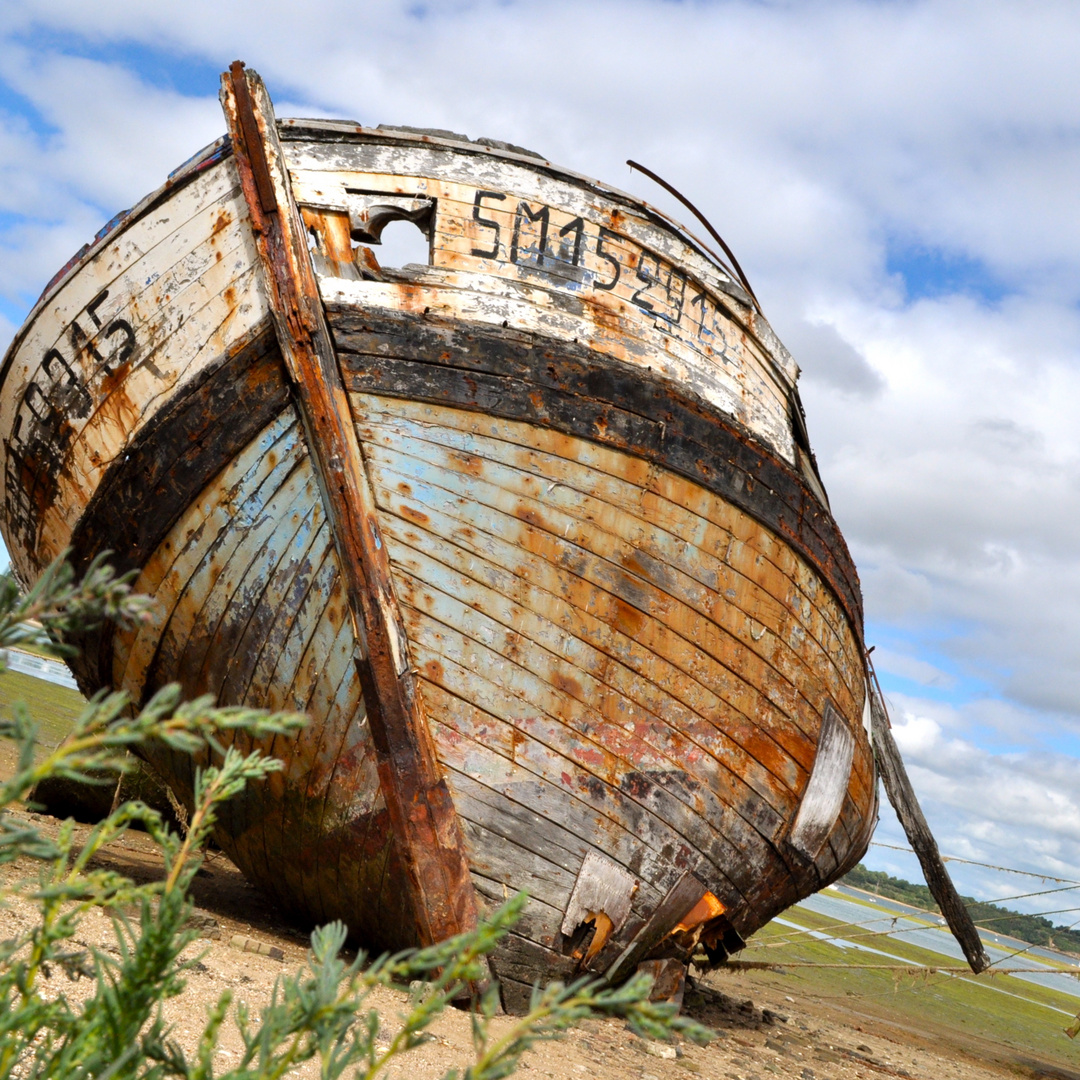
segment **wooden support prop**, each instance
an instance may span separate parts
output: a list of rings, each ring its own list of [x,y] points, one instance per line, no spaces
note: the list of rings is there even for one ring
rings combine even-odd
[[[361,657],[358,668],[377,760],[380,783],[405,872],[420,943],[431,944],[476,926],[477,910],[460,826],[445,780],[441,777],[430,732],[409,662],[402,616],[393,592],[388,555],[379,530],[373,497],[310,259],[306,231],[293,196],[278,136],[272,105],[261,78],[237,60],[222,77],[221,99],[257,244],[260,264],[281,351],[291,378],[339,558]]]
[[[920,862],[926,882],[954,936],[961,946],[970,967],[977,975],[991,965],[975,926],[953,884],[939,853],[936,843],[919,805],[894,739],[878,681],[871,664],[871,680],[870,684],[872,736],[875,756],[888,797]]]

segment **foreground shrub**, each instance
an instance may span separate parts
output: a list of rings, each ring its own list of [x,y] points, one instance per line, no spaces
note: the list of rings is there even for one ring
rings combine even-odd
[[[296,732],[305,717],[215,706],[209,698],[183,703],[176,687],[167,687],[136,714],[123,694],[100,694],[88,703],[65,743],[35,761],[36,726],[22,705],[0,720],[0,736],[15,742],[18,758],[14,775],[0,787],[0,904],[21,898],[37,912],[33,925],[0,943],[0,1078],[274,1078],[284,1076],[306,1060],[319,1059],[321,1077],[376,1077],[388,1062],[426,1041],[426,1029],[451,1001],[471,992],[474,1061],[447,1075],[489,1080],[513,1074],[526,1048],[592,1016],[620,1016],[639,1034],[663,1038],[675,1030],[700,1041],[709,1033],[667,1006],[648,1003],[648,977],[611,989],[587,980],[535,989],[528,1014],[493,1029],[499,988],[484,984],[487,956],[523,911],[524,895],[513,898],[474,932],[427,949],[348,963],[340,957],[347,931],[339,922],[314,931],[306,968],[278,980],[269,1003],[255,1016],[226,991],[209,1011],[192,1055],[177,1043],[163,1015],[163,1002],[184,994],[184,974],[198,959],[185,953],[197,932],[185,927],[191,910],[188,892],[221,803],[281,765],[257,752],[244,756],[219,736],[240,730],[253,739]],[[139,802],[126,802],[95,826],[81,845],[69,820],[51,840],[19,809],[35,785],[52,776],[87,782],[128,768],[128,753],[155,739],[188,753],[210,748],[215,765],[198,772],[193,811],[183,836],[169,829],[158,812]],[[20,643],[71,655],[70,638],[109,618],[125,624],[144,618],[148,604],[99,562],[77,583],[66,564],[57,562],[24,598],[11,580],[0,576],[0,650]],[[138,823],[161,848],[164,880],[140,885],[111,870],[95,868],[94,857]],[[389,1040],[380,1036],[381,1019],[367,1001],[373,988],[420,980],[426,987]],[[95,906],[111,915],[116,951],[85,947],[76,941],[82,915]],[[219,1037],[226,1023],[238,1025],[244,1048],[240,1061],[219,1072],[216,1061]],[[90,993],[69,1001],[62,980],[89,979]]]

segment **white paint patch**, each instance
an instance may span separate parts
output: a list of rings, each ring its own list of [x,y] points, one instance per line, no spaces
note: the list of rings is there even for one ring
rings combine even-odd
[[[831,702],[827,701],[814,764],[790,836],[790,843],[810,859],[816,858],[839,816],[850,778],[855,739],[838,711]]]
[[[630,914],[632,898],[639,884],[633,876],[617,864],[592,850],[585,858],[571,894],[561,928],[564,934],[571,935],[580,923],[586,920],[590,913],[603,912],[612,923],[612,932],[618,932]]]

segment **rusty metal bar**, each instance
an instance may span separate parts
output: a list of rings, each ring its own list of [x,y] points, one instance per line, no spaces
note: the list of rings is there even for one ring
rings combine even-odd
[[[340,560],[356,637],[363,655],[358,667],[378,763],[380,782],[401,860],[420,942],[432,944],[476,925],[476,905],[460,825],[445,780],[441,777],[432,739],[410,665],[401,613],[393,592],[388,554],[377,523],[374,500],[310,260],[304,225],[294,200],[277,134],[272,105],[261,79],[237,60],[223,76],[221,98],[258,247],[262,270],[280,346],[296,395]]]
[[[746,276],[733,252],[717,231],[703,214],[690,200],[657,174],[630,158],[626,163],[632,169],[637,169],[671,194],[690,210],[705,227],[727,255],[741,284],[760,312],[760,304],[748,281]]]

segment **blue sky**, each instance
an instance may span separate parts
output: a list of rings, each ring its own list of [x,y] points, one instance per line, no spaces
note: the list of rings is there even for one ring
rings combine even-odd
[[[891,702],[898,737],[943,849],[977,860],[1080,877],[1080,435],[1080,70],[1080,8],[1064,2],[822,0],[814,4],[736,0],[591,0],[582,3],[476,0],[439,4],[321,2],[149,5],[132,0],[0,2],[0,338],[10,339],[47,279],[110,217],[159,184],[171,169],[223,131],[216,98],[219,72],[238,56],[264,75],[281,115],[326,115],[445,128],[531,146],[564,165],[625,187],[681,217],[684,212],[624,162],[630,156],[657,170],[703,209],[738,255],[779,334],[799,361],[810,432],[833,507],[859,565],[878,670]],[[915,863],[885,849],[871,849],[870,864],[916,876]],[[998,896],[1020,890],[957,867],[960,882]],[[881,837],[900,841],[896,823],[883,816]]]

